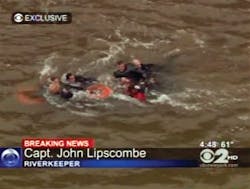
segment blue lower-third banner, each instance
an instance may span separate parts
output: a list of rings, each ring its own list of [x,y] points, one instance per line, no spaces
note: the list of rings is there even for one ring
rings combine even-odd
[[[177,167],[184,167],[182,168],[189,167],[197,167],[199,166],[198,161],[194,160],[86,160],[80,162],[81,167],[98,168],[158,168]]]
[[[212,167],[210,168],[218,167],[227,168],[244,167],[250,167],[250,148],[215,148],[211,149],[207,148],[144,148],[146,149],[138,148],[110,148],[106,149],[98,148],[76,149],[70,148],[31,148],[9,147],[0,147],[0,168],[193,168],[200,167],[205,168]]]
[[[157,168],[178,167],[198,167],[199,165],[197,161],[193,160],[83,160],[77,161],[73,160],[71,161],[65,160],[63,161],[24,161],[23,166],[23,167],[30,168]]]

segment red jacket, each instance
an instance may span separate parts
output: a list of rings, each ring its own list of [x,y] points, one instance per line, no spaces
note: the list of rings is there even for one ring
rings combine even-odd
[[[142,102],[145,102],[146,101],[146,97],[144,92],[143,91],[135,90],[134,88],[130,87],[128,87],[125,92],[125,94],[126,94]]]
[[[142,92],[136,92],[138,93],[134,93],[132,96],[132,97],[137,99],[138,100],[142,102],[145,102],[146,101],[146,97],[144,93]]]

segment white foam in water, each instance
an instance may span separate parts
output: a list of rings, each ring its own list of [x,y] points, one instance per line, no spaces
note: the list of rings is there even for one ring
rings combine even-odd
[[[156,44],[165,43],[167,44],[171,42],[168,40],[161,40],[157,39],[149,42],[144,42],[140,41],[137,39],[136,38],[130,39],[127,37],[122,35],[119,29],[116,29],[115,31],[115,35],[121,40],[118,42],[111,42],[100,38],[96,39],[104,42],[109,45],[109,50],[107,51],[101,51],[99,52],[106,55],[106,56],[91,62],[90,65],[109,64],[114,62],[111,61],[114,61],[120,54],[124,54],[127,46],[138,47],[143,47],[147,49],[151,49],[156,47],[158,45]]]
[[[173,98],[172,99],[169,95],[163,94],[160,95],[156,97],[158,98],[150,100],[149,99],[150,103],[157,104],[168,104],[172,106],[173,107],[181,107],[187,110],[193,110],[197,111],[202,109],[197,105],[199,104],[189,104],[178,101]]]
[[[205,42],[199,38],[197,34],[195,33],[193,33],[194,42],[198,45],[199,45],[200,48],[204,48],[205,46]]]
[[[202,109],[201,104],[197,103],[184,102],[194,97],[197,97],[197,93],[193,91],[195,91],[195,89],[192,89],[188,88],[181,92],[177,93],[172,93],[169,95],[155,91],[151,91],[150,94],[157,97],[155,99],[151,99],[150,102],[150,103],[157,104],[168,104],[172,106],[173,107],[181,107],[185,109],[186,110],[193,110],[198,111]]]
[[[183,91],[169,94],[170,95],[166,94],[157,92],[150,92],[154,97],[154,99],[149,99],[149,103],[156,104],[167,104],[173,107],[178,107],[186,110],[193,111],[198,111],[202,109],[212,108],[218,105],[223,105],[232,103],[234,101],[238,101],[241,99],[234,98],[231,96],[223,93],[219,91],[214,91],[206,89],[185,88]],[[96,51],[94,52],[105,56],[91,62],[83,67],[78,69],[82,71],[81,73],[87,70],[93,71],[100,66],[101,68],[109,64],[113,64],[113,63],[118,57],[126,52],[126,48],[131,47],[150,49],[156,48],[158,44],[166,43],[167,44],[171,42],[168,40],[161,40],[157,39],[152,41],[143,42],[135,38],[131,39],[121,34],[120,29],[115,30],[115,34],[119,39],[119,41],[112,42],[101,38],[96,39],[105,43],[110,47],[105,51]],[[94,112],[92,115],[91,108],[96,107],[106,107],[110,108],[114,106],[114,105],[104,100],[88,100],[86,93],[83,92],[76,95],[73,100],[80,102],[72,102],[72,106],[79,109],[79,111],[73,110],[69,107],[70,111],[75,114],[83,116],[91,116],[98,115],[98,112]],[[184,30],[178,30],[177,33],[177,37],[181,38],[181,35],[188,35],[189,38],[192,37],[192,42],[196,44],[194,48],[205,48],[205,42],[197,34],[192,32],[188,32]],[[142,103],[135,99],[126,95],[118,93],[114,93],[111,98],[119,100],[124,101],[124,104],[128,104],[125,102],[131,102],[130,103],[140,107],[144,107],[148,105],[143,103]],[[41,75],[48,75],[52,72],[56,71],[56,68],[53,68],[53,64],[48,62],[53,62],[53,55],[46,60]],[[112,86],[112,76],[107,73],[103,73],[105,74],[99,76],[98,79],[108,86]],[[166,51],[166,56],[175,56],[186,49],[175,48],[167,53]],[[243,117],[238,118],[244,120],[250,118]],[[67,107],[70,105],[68,103],[61,107]],[[83,103],[82,99],[87,100]],[[91,110],[86,110],[86,107],[90,109]],[[202,103],[196,103],[198,99],[198,101]],[[53,101],[53,98],[50,100]]]
[[[232,103],[244,102],[244,99],[239,98],[234,95],[230,94],[231,91],[221,90],[212,90],[200,88],[186,88],[182,91],[177,93],[171,93],[168,97],[173,99],[177,102],[182,104],[181,105],[189,104],[190,106],[192,105],[199,108],[200,109],[211,109],[209,110],[216,108],[217,106],[224,107],[230,107]],[[190,99],[192,101],[196,101],[198,100],[198,98],[200,103],[189,103]],[[170,102],[170,100],[165,99],[166,102]]]
[[[98,113],[93,111],[91,112],[87,111],[89,112],[78,111],[72,110],[70,110],[71,113],[77,115],[87,117],[94,117],[98,115]]]
[[[136,99],[133,98],[129,96],[119,93],[116,93],[112,95],[113,98],[125,101],[127,101],[133,104],[137,105],[141,107],[145,107],[147,106],[143,103],[142,103]]]
[[[40,76],[40,80],[41,80],[45,77],[48,77],[52,75],[57,72],[57,67],[53,67],[53,61],[57,56],[57,54],[56,53],[52,53],[49,57],[45,59],[43,63],[43,67],[41,71],[39,72]]]
[[[215,93],[214,92],[207,89],[199,89],[189,88],[185,88],[183,92],[177,93],[176,95],[181,98],[191,98],[193,97],[198,98],[202,98],[206,97],[215,96]]]
[[[97,77],[99,78],[96,78],[100,81],[102,81],[102,83],[108,86],[114,85],[113,84],[113,76],[109,74],[105,74],[107,73],[103,74]]]
[[[72,100],[79,101],[87,97],[87,92],[85,91],[78,91],[74,92],[74,94]]]
[[[133,47],[137,47],[141,46],[147,49],[151,48],[155,46],[155,43],[153,42],[149,42],[147,43],[139,41],[135,38],[133,38],[133,42],[129,44]]]
[[[166,53],[165,52],[163,56],[166,57],[178,55],[181,51],[181,49],[177,48],[174,49]]]
[[[161,40],[157,39],[152,41],[146,42],[142,42],[135,38],[131,39],[127,37],[122,35],[119,29],[115,30],[115,34],[121,41],[112,42],[99,38],[95,40],[100,40],[107,44],[110,48],[106,51],[96,51],[99,53],[106,55],[106,56],[93,61],[83,67],[79,67],[79,73],[83,73],[87,71],[94,71],[97,67],[102,66],[113,63],[119,55],[124,54],[127,47],[142,47],[146,49],[151,49],[155,48],[159,44],[165,43],[167,44],[171,42],[168,40]],[[58,101],[58,99],[47,93],[44,95],[50,104],[55,106],[59,108],[66,108],[71,112],[78,115],[85,116],[93,116],[98,115],[97,112],[85,109],[87,108],[91,109],[94,107],[103,107],[112,108],[114,105],[103,100],[98,100],[88,99],[87,93],[83,91],[77,91],[79,92],[74,92],[74,96],[72,100],[64,102],[65,101]],[[181,107],[188,110],[197,110],[200,108],[195,105],[189,104],[178,100],[175,96],[171,96],[164,94],[155,94],[156,98],[148,101],[153,104],[159,103],[163,104],[165,103],[169,104],[174,107],[176,106]],[[56,53],[52,53],[48,58],[44,60],[42,69],[40,72],[40,78],[53,75],[57,71],[57,67],[53,66],[53,60],[58,56]],[[140,107],[144,107],[148,105],[133,98],[123,94],[118,93],[114,93],[111,98],[129,102]],[[112,76],[104,73],[104,74],[99,76],[98,79],[108,86],[112,86],[113,82],[112,80]],[[178,53],[182,50],[177,48],[172,51],[168,52],[168,56]],[[81,61],[78,59],[74,59],[69,64]],[[78,109],[80,110],[75,110],[75,108]]]
[[[104,42],[109,45],[109,50],[107,51],[99,51],[107,56],[103,57],[91,62],[90,65],[95,65],[111,63],[113,59],[115,59],[117,55],[118,55],[125,52],[124,51],[126,47],[125,45],[129,43],[131,41],[128,38],[122,37],[119,30],[116,30],[115,32],[118,37],[120,37],[121,41],[119,42],[110,42],[106,40],[100,38],[96,39]]]
[[[238,116],[238,120],[239,119],[243,121],[248,121],[250,118],[250,116],[246,115],[240,115],[242,116]]]
[[[46,91],[43,95],[45,99],[46,97],[47,102],[52,105],[57,107],[58,108],[63,108],[67,107],[68,102],[62,103],[63,102],[59,103],[57,102],[55,98],[56,97],[51,96],[48,91]]]
[[[63,101],[57,102],[57,101],[56,97],[50,95],[47,90],[47,92],[45,92],[43,96],[45,97],[48,103],[58,108],[61,108],[68,109],[71,113],[82,116],[89,117],[97,116],[98,115],[97,112],[92,111],[88,110],[87,111],[83,109],[86,107],[86,104],[74,103],[73,103],[70,101]],[[68,107],[71,106],[76,106],[74,107],[81,109],[79,110],[73,110]],[[80,98],[79,96],[78,98]]]
[[[109,103],[102,101],[104,100],[95,99],[91,99],[96,103],[87,103],[89,102],[86,102],[90,100],[88,96],[88,93],[85,91],[78,91],[74,92],[74,95],[72,99],[71,100],[72,102],[76,101],[80,102],[87,101],[83,103],[85,104],[84,105],[81,103],[74,103],[74,104],[77,108],[92,107],[113,107],[113,105]]]

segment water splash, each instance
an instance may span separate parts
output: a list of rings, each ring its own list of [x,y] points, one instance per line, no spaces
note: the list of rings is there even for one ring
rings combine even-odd
[[[102,50],[95,50],[96,54],[106,55],[93,61],[88,64],[84,65],[84,67],[79,67],[77,73],[84,73],[88,71],[94,71],[102,68],[102,73],[97,77],[103,83],[113,88],[114,88],[114,81],[111,75],[108,73],[103,72],[106,66],[108,66],[116,60],[117,60],[120,55],[125,54],[128,47],[139,48],[143,48],[146,50],[157,49],[158,45],[166,45],[172,42],[166,38],[166,40],[160,39],[155,39],[151,41],[144,42],[139,40],[135,38],[130,39],[130,38],[126,36],[121,34],[120,28],[116,29],[114,35],[120,40],[116,41],[109,41],[108,39],[98,38],[94,40],[100,41],[104,43],[109,47],[106,51]],[[194,111],[198,111],[202,109],[202,106],[198,103],[192,103],[187,101],[193,98],[202,98],[203,95],[207,96],[212,95],[212,93],[201,91],[198,92],[193,89],[188,88],[183,91],[178,93],[174,93],[169,95],[164,93],[156,92],[151,92],[148,102],[152,104],[167,104],[173,107],[178,107],[182,108],[186,110]],[[74,92],[74,96],[71,101],[63,104],[59,104],[54,98],[46,97],[48,99],[49,103],[61,108],[66,108],[78,115],[89,115],[88,111],[91,112],[91,108],[100,107],[113,108],[114,104],[98,100],[88,99],[87,93],[83,91],[78,92]],[[57,72],[57,67],[53,63],[54,59],[58,57],[57,53],[53,53],[46,59],[45,59],[43,68],[40,72],[40,78],[45,76],[49,76]],[[126,95],[117,92],[112,95],[111,99],[128,102],[134,105],[141,107],[145,107],[149,105],[149,104],[142,103],[135,99]],[[174,56],[182,51],[180,48],[175,48],[165,53],[166,57]],[[187,35],[187,32],[183,30],[184,31],[177,31],[177,35]],[[203,43],[199,41],[197,35],[192,36],[196,38],[195,43],[202,45]],[[76,62],[76,63],[81,60],[77,58],[73,58],[69,65]],[[97,115],[96,111],[93,115]],[[89,110],[85,108],[90,108]]]
[[[57,53],[52,53],[51,55],[42,62],[43,66],[43,67],[39,73],[40,76],[40,80],[44,80],[44,78],[48,78],[50,76],[54,74],[58,71],[58,68],[57,67],[53,65],[53,61],[58,57]]]
[[[198,103],[194,104],[185,103],[180,101],[179,102],[177,98],[176,100],[174,95],[161,94],[153,92],[151,93],[157,96],[155,97],[157,98],[149,100],[150,103],[155,104],[167,104],[173,107],[180,107],[185,109],[186,110],[190,110],[197,111],[201,110],[201,108]]]
[[[146,107],[146,104],[139,101],[127,95],[119,93],[116,93],[111,96],[115,99],[116,99],[129,102],[138,106],[142,107]]]

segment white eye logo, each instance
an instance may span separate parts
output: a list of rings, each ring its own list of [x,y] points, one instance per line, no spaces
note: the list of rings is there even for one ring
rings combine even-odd
[[[14,21],[17,23],[19,23],[23,21],[23,14],[19,13],[16,13],[14,16]]]
[[[212,163],[214,161],[215,155],[214,157],[214,152],[212,150],[208,149],[203,149],[205,150],[202,150],[200,154],[200,158],[203,163]]]

